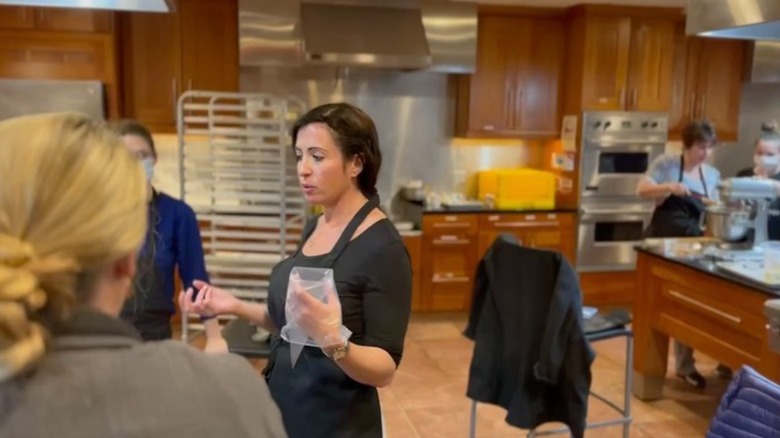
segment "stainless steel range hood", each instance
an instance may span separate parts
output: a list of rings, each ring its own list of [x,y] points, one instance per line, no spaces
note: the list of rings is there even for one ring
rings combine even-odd
[[[308,65],[349,66],[409,70],[427,70],[457,73],[469,73],[474,71],[477,36],[477,9],[475,4],[435,0],[255,0],[239,0],[240,60],[242,66],[297,66]]]
[[[116,10],[136,12],[153,12],[164,13],[176,11],[172,0],[0,0],[0,5],[28,6],[35,7],[53,7],[68,8],[101,9]]]
[[[695,35],[752,40],[780,40],[780,0],[690,0],[686,26],[686,34]]]

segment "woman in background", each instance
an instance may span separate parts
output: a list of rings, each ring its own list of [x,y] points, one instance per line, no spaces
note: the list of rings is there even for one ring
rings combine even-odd
[[[718,201],[718,186],[721,180],[720,172],[706,162],[717,142],[717,138],[714,127],[707,121],[690,122],[682,131],[683,149],[682,155],[662,154],[650,166],[644,178],[639,182],[637,191],[639,196],[656,200],[656,205],[650,225],[645,233],[645,237],[696,237],[704,235],[700,225],[700,218],[708,205]],[[691,386],[701,389],[706,386],[706,380],[696,369],[693,351],[690,347],[675,340],[676,374]],[[719,365],[717,372],[727,379],[731,374],[729,368]]]
[[[767,178],[775,181],[780,194],[780,134],[778,131],[778,126],[776,122],[769,122],[761,124],[761,133],[755,143],[753,159],[755,167],[744,169],[737,174],[738,177],[752,177]],[[768,219],[767,231],[769,240],[780,240],[780,216],[774,215],[770,215]],[[775,211],[780,210],[780,199],[775,199],[769,206],[770,211]]]
[[[136,272],[138,254],[147,228],[147,184],[140,165],[107,126],[79,114],[53,114],[17,118],[0,122],[0,334],[0,436],[33,438],[134,437],[149,436],[184,437],[285,437],[280,414],[263,382],[244,359],[229,354],[206,355],[180,341],[143,343],[134,328],[117,317],[130,292]]]
[[[279,405],[288,434],[296,438],[365,438],[382,436],[381,415],[377,388],[391,384],[402,355],[411,304],[411,269],[408,255],[396,228],[379,209],[376,185],[381,159],[376,128],[371,118],[360,109],[345,103],[322,105],[303,115],[293,127],[292,136],[300,185],[307,202],[323,206],[323,213],[306,225],[298,252],[275,267],[271,275],[267,305],[241,301],[230,294],[199,282],[200,294],[194,303],[191,290],[180,300],[181,306],[202,314],[235,314],[275,333],[268,365],[265,372],[273,396]],[[315,300],[293,282],[293,293],[288,300],[288,284],[293,267],[332,268],[337,289],[340,306]],[[290,356],[290,344],[276,336],[286,323],[286,305],[300,313],[298,324],[321,348],[305,346],[293,368]],[[352,337],[344,340],[339,329],[342,324],[352,331]]]
[[[121,137],[125,145],[142,164],[147,178],[149,198],[149,226],[139,261],[140,267],[135,292],[122,309],[122,318],[133,324],[146,342],[172,338],[171,318],[174,313],[175,275],[177,267],[185,289],[191,287],[195,280],[208,281],[199,227],[194,211],[185,203],[153,188],[152,180],[157,154],[153,138],[149,131],[140,123],[130,120],[125,120],[115,124],[115,130]],[[216,319],[202,318],[206,327],[207,341],[206,350],[210,352],[227,351],[227,346],[220,334],[220,325]]]

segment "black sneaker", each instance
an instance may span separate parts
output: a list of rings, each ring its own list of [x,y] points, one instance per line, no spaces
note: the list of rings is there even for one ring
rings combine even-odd
[[[681,374],[677,374],[681,379],[691,386],[697,389],[704,389],[706,386],[706,381],[704,377],[699,373],[697,371],[693,371],[693,372],[686,375]]]
[[[732,380],[733,378],[733,371],[728,367],[722,364],[719,364],[715,370],[717,375],[721,378],[725,380]]]

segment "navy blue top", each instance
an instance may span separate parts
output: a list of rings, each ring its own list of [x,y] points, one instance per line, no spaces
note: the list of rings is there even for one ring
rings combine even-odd
[[[169,316],[175,313],[174,299],[175,295],[175,269],[178,267],[184,288],[190,287],[194,280],[210,281],[206,270],[201,238],[198,223],[194,212],[187,204],[164,193],[155,192],[149,210],[149,225],[154,228],[151,234],[147,233],[147,238],[139,258],[139,272],[135,287],[134,296],[128,300],[122,313],[124,317],[132,318],[144,314],[160,314]],[[144,260],[148,265],[153,256],[153,266],[144,266]]]

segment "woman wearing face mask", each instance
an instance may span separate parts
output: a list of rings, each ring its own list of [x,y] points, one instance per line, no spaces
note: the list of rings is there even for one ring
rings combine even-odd
[[[152,341],[172,338],[171,317],[174,313],[175,273],[177,268],[185,288],[191,287],[195,280],[208,281],[199,229],[195,214],[187,204],[153,188],[151,182],[157,157],[154,141],[150,133],[143,125],[131,120],[125,120],[115,124],[115,130],[121,137],[125,145],[142,164],[145,170],[149,187],[149,227],[140,259],[140,271],[136,284],[136,291],[122,309],[122,318],[134,325],[144,340]],[[227,346],[220,333],[220,327],[217,319],[204,319],[207,337],[206,350],[210,352],[227,351]]]
[[[0,122],[0,336],[0,436],[33,438],[134,437],[285,437],[280,414],[263,382],[244,359],[233,355],[206,355],[179,341],[143,343],[134,328],[117,317],[132,288],[138,254],[147,228],[146,183],[141,167],[108,127],[83,115],[65,113],[23,117]]]
[[[194,303],[191,290],[180,298],[181,306],[202,314],[235,314],[275,333],[266,374],[273,397],[279,405],[289,436],[299,438],[365,438],[382,437],[381,416],[377,388],[391,383],[401,358],[411,305],[411,269],[408,255],[396,229],[379,208],[375,185],[382,161],[375,125],[368,115],[352,105],[342,103],[324,105],[313,109],[299,119],[292,129],[293,146],[297,159],[297,170],[302,191],[308,202],[323,206],[323,214],[308,223],[304,230],[302,242],[296,253],[276,266],[271,275],[267,305],[240,301],[230,294],[205,284],[195,284],[201,291]],[[291,298],[286,298],[292,267],[333,268],[336,285],[341,307],[321,303],[293,284]],[[275,334],[286,324],[285,306],[297,310],[299,327],[321,348],[305,346],[293,368],[289,345]],[[342,323],[353,335],[345,340],[339,330]]]
[[[706,206],[718,200],[718,186],[721,180],[720,172],[706,162],[717,142],[717,138],[714,127],[707,120],[689,123],[682,131],[683,153],[679,155],[664,154],[658,157],[650,166],[645,177],[639,182],[637,191],[639,196],[656,200],[656,205],[650,225],[645,233],[645,237],[695,237],[703,235],[700,225],[700,217],[705,212]],[[703,389],[706,385],[706,379],[696,370],[692,349],[675,340],[676,374],[691,386]],[[727,378],[731,373],[726,367],[718,366],[718,373]]]
[[[778,131],[778,126],[776,122],[768,122],[762,124],[761,129],[762,133],[755,142],[754,155],[754,168],[744,169],[737,174],[738,177],[749,177],[753,176],[761,178],[767,178],[775,181],[780,195],[780,134]],[[780,216],[773,215],[768,218],[768,236],[770,240],[780,240]],[[770,210],[780,210],[780,199],[775,199],[770,206]]]

